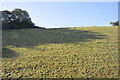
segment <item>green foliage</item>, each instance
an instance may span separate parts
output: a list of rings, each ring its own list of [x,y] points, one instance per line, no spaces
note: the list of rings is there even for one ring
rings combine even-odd
[[[29,13],[28,15],[27,11],[19,9],[14,9],[14,10],[10,12],[10,11],[7,10],[3,11],[0,12],[2,15],[2,19],[1,17],[2,23],[3,30],[4,29],[15,29],[28,28],[34,28],[35,27],[33,21],[32,23],[30,16],[29,18]]]
[[[17,8],[12,11],[11,12],[19,16],[21,16],[22,10]]]
[[[109,23],[113,26],[119,26],[119,21],[115,21],[117,22],[111,22]]]
[[[2,26],[5,26],[3,27],[1,28],[3,29],[9,29],[9,23],[4,21],[2,21]]]
[[[118,72],[119,68],[118,63],[118,27],[82,27],[80,28],[57,29],[46,29],[41,30],[35,29],[27,29],[11,30],[7,30],[3,31],[3,73],[3,78],[24,78],[22,79],[30,78],[34,79],[39,78],[97,78],[97,80],[110,80],[109,77],[112,80],[115,80],[111,78],[116,78],[117,79],[119,77]],[[93,80],[95,79],[91,79],[89,80]],[[85,79],[80,79],[83,80]]]

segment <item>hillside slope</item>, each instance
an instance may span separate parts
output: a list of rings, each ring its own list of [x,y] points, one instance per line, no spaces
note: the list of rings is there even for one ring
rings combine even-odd
[[[83,27],[71,28],[51,29],[44,30],[36,29],[29,29],[11,30],[7,30],[3,31],[3,69],[4,73],[3,74],[3,78],[89,78],[118,78],[118,29],[117,25],[112,27]]]

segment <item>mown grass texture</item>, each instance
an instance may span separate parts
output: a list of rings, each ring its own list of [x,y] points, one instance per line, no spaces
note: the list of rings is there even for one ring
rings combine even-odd
[[[118,26],[115,26],[111,27],[84,27],[68,28],[48,29],[44,30],[38,29],[29,29],[9,30],[4,30],[3,33],[3,54],[2,52],[3,62],[3,78],[118,78]]]

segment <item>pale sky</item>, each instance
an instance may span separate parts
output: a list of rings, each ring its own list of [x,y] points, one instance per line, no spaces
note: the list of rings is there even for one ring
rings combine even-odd
[[[37,26],[49,28],[66,27],[73,27],[90,26],[110,26],[109,22],[112,21],[117,21],[118,19],[118,2],[113,2],[112,1],[110,2],[1,2],[1,6],[0,11],[5,10],[10,10],[10,11],[14,9],[15,8],[19,8],[27,11],[29,14],[32,20]]]

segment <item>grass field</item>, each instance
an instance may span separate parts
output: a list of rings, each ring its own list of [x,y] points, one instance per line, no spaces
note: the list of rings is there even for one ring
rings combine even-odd
[[[2,53],[3,61],[3,78],[118,78],[118,29],[117,25],[112,27],[81,27],[73,28],[45,29],[47,30],[41,29],[29,29],[9,30],[4,30],[3,33],[3,55]]]

